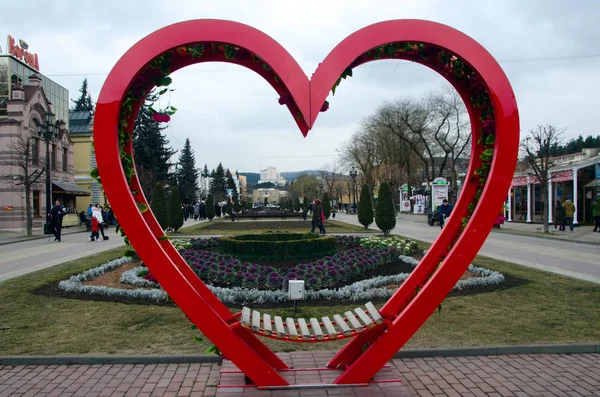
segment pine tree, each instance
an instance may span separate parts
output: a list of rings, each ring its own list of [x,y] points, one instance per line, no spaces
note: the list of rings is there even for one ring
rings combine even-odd
[[[299,199],[295,199],[293,200],[294,202],[293,207],[294,211],[299,212],[301,209],[301,205]]]
[[[152,193],[151,209],[158,222],[163,230],[168,227],[168,211],[167,204],[164,187],[161,183],[156,183]]]
[[[208,169],[207,164],[205,164],[204,168],[201,175],[202,175],[202,177],[206,178],[210,176],[210,173]]]
[[[227,182],[224,169],[220,162],[218,166],[212,177],[210,188],[210,193],[213,194],[215,201],[219,202],[223,201],[226,195],[225,186]]]
[[[362,188],[359,201],[357,210],[358,214],[358,219],[361,224],[367,229],[372,222],[373,224],[373,209],[369,187],[365,184]]]
[[[241,211],[242,207],[242,206],[239,201],[239,198],[236,198],[234,201],[234,205],[233,209],[235,213],[239,213]]]
[[[176,232],[183,225],[184,219],[181,199],[177,185],[173,185],[171,189],[171,194],[169,199],[168,214],[168,223],[170,228],[171,228]]]
[[[180,153],[178,161],[179,165],[177,176],[181,198],[181,201],[188,204],[197,202],[197,186],[198,172],[195,167],[195,160],[194,151],[192,150],[189,138],[186,138],[184,146]]]
[[[92,101],[91,96],[88,90],[88,85],[87,78],[85,78],[82,83],[82,85],[79,91],[81,93],[80,97],[76,100],[70,100],[75,104],[71,110],[78,111],[88,111],[93,112],[94,106]]]
[[[308,212],[309,208],[309,204],[308,199],[306,196],[304,196],[303,201],[303,210],[304,212]]]
[[[228,189],[232,189],[232,198],[236,198],[238,197],[238,193],[236,185],[232,175],[229,169],[227,169],[226,173],[227,185]]]
[[[215,212],[216,214],[215,207],[215,202],[213,194],[209,194],[206,203],[206,215],[210,222],[215,216]]]
[[[149,109],[157,100],[159,96],[155,93],[151,93],[146,99],[139,112],[136,119],[133,134],[133,140],[134,158],[138,175],[144,194],[148,200],[152,200],[152,192],[155,184],[159,182],[165,185],[169,180],[169,169],[171,165],[170,160],[171,156],[177,152],[167,145],[170,143],[162,133],[165,127],[161,127],[152,117]]]
[[[396,226],[396,216],[393,199],[387,182],[383,182],[380,186],[375,217],[375,220],[378,228],[386,235]]]
[[[331,205],[328,193],[326,191],[323,195],[322,202],[322,206],[325,218],[328,220],[331,214]]]
[[[233,208],[233,204],[231,200],[232,199],[228,199],[227,203],[224,209],[225,209],[225,213],[231,215],[232,213]]]

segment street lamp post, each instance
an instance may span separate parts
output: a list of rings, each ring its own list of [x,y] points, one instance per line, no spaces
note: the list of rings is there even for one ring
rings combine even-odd
[[[56,138],[60,127],[58,121],[54,122],[52,120],[54,114],[49,111],[44,114],[45,119],[44,122],[37,124],[37,132],[41,139],[43,139],[46,144],[46,218],[46,222],[44,226],[44,234],[51,234],[51,231],[49,215],[51,208],[51,189],[50,166],[50,151],[49,146],[50,142]]]
[[[353,165],[352,168],[349,174],[352,180],[353,184],[354,197],[353,204],[352,208],[354,213],[354,210],[356,202],[356,194],[357,196],[356,187],[356,180],[358,173],[355,167]]]

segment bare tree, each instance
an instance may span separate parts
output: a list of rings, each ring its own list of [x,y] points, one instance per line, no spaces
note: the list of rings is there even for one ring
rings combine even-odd
[[[325,183],[326,191],[330,194],[330,199],[335,200],[339,198],[335,189],[336,183],[339,179],[340,175],[339,165],[335,162],[334,163],[325,165],[320,171],[320,177]]]
[[[31,194],[34,186],[44,174],[45,166],[35,166],[32,161],[33,154],[31,141],[28,137],[20,136],[17,140],[13,141],[8,144],[9,154],[9,159],[4,163],[10,166],[10,171],[6,178],[10,185],[23,187],[25,194],[26,218],[26,232],[27,236],[32,236],[33,219],[31,198]],[[37,164],[45,164],[45,159],[38,159]]]
[[[526,137],[521,141],[520,146],[522,155],[540,184],[540,193],[544,201],[543,210],[543,221],[544,233],[549,233],[548,216],[550,209],[550,203],[548,199],[548,182],[551,177],[551,169],[557,165],[556,161],[551,155],[551,147],[560,145],[562,139],[561,136],[566,129],[560,129],[550,124],[545,125],[539,125],[535,128],[530,130]]]

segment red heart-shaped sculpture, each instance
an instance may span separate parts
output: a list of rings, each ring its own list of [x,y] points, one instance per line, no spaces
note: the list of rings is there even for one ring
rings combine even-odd
[[[471,119],[473,143],[468,176],[450,220],[423,260],[381,310],[388,326],[359,334],[328,365],[346,369],[335,383],[367,383],[391,357],[408,341],[451,290],[484,243],[502,205],[511,182],[518,154],[519,126],[517,106],[511,86],[501,68],[489,53],[471,38],[445,25],[419,20],[395,20],[378,23],[359,30],[340,43],[326,58],[309,81],[297,63],[284,48],[267,35],[246,25],[223,20],[195,20],[175,24],[154,32],[137,43],[120,59],[110,73],[99,96],[95,115],[94,140],[98,166],[104,189],[122,228],[142,259],[172,299],[213,343],[258,385],[284,385],[288,383],[276,371],[287,366],[249,331],[239,326],[239,322],[195,274],[167,239],[147,205],[133,170],[131,135],[136,114],[144,97],[153,86],[163,84],[165,75],[191,64],[210,61],[235,63],[255,71],[271,84],[294,117],[305,137],[321,111],[330,90],[338,84],[346,70],[377,59],[406,59],[423,64],[439,72],[455,87],[465,103]]]

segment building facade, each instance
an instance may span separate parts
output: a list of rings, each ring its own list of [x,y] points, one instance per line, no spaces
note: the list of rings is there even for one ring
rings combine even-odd
[[[266,198],[269,204],[276,205],[282,202],[282,200],[288,197],[288,192],[272,188],[262,188],[253,190],[253,204],[263,204]]]
[[[285,186],[286,180],[281,176],[276,167],[268,167],[264,170],[260,170],[260,179],[258,182],[259,184],[266,183],[272,183],[277,186]]]
[[[90,175],[91,171],[96,167],[96,160],[93,145],[93,114],[89,111],[69,111],[69,131],[74,147],[74,181],[81,189],[87,191],[91,195],[76,197],[76,207],[78,211],[85,211],[89,205],[99,203],[103,205],[107,204],[105,195],[101,187]]]
[[[41,228],[45,222],[46,215],[49,210],[46,206],[46,191],[44,170],[46,158],[46,144],[37,131],[37,125],[44,122],[48,112],[53,113],[53,104],[49,100],[42,85],[42,76],[32,74],[10,86],[10,99],[5,100],[4,116],[0,118],[0,201],[2,208],[0,215],[0,230],[24,230],[26,226],[26,207],[30,205],[33,215],[33,228]],[[63,220],[65,225],[69,225],[76,216],[76,196],[89,194],[74,184],[74,146],[67,127],[67,120],[61,119],[53,114],[53,119],[59,122],[59,128],[56,135],[49,142],[51,189],[52,202],[59,199],[70,214]],[[16,159],[25,158],[25,154],[16,147],[21,142],[30,142],[26,154],[29,159],[27,174],[31,175],[34,170],[40,170],[43,174],[30,189],[31,199],[30,203],[25,203],[25,190],[23,186],[13,183],[26,173],[23,167],[16,165]],[[30,84],[20,85],[20,81],[26,81]]]
[[[557,165],[550,169],[551,178],[548,182],[548,197],[542,197],[540,183],[531,170],[526,171],[515,174],[506,202],[506,217],[508,221],[535,222],[543,222],[543,209],[545,202],[550,202],[550,210],[548,216],[549,223],[553,223],[555,209],[558,201],[562,203],[569,198],[575,205],[574,224],[592,223],[591,208],[592,201],[600,194],[600,149],[595,149],[585,149],[581,152],[553,158],[553,162]]]

